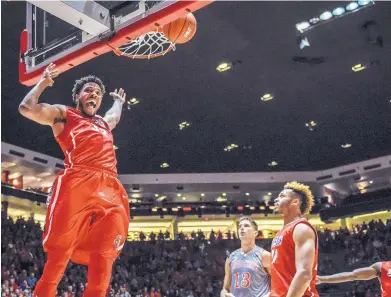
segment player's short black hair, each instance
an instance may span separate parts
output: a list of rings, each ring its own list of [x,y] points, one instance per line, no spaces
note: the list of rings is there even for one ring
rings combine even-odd
[[[106,90],[105,91],[105,87],[101,79],[94,75],[88,75],[88,76],[80,78],[81,79],[76,80],[72,90],[72,96],[74,103],[76,100],[76,95],[78,95],[83,88],[85,84],[90,83],[94,83],[98,85],[99,85],[100,88],[103,96]]]

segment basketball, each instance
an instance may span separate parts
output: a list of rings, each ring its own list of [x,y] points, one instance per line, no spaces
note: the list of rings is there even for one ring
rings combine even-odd
[[[187,42],[191,40],[196,33],[197,23],[195,18],[193,14],[189,12],[189,14],[165,25],[164,24],[163,31],[164,35],[173,43],[182,44]]]

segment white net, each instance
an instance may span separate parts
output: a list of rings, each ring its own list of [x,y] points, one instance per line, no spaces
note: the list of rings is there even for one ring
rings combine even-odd
[[[164,34],[160,32],[149,32],[133,40],[132,40],[121,46],[117,49],[113,51],[120,56],[124,56],[135,59],[149,59],[165,55],[167,53],[172,50],[176,51],[175,50],[175,44],[166,38]]]

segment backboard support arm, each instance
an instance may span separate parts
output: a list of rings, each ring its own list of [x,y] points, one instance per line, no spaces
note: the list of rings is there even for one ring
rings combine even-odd
[[[97,3],[91,0],[80,0],[76,1],[58,0],[53,1],[31,0],[27,0],[32,4],[53,15],[80,29],[81,30],[90,34],[96,36],[110,29],[110,15],[109,10]]]

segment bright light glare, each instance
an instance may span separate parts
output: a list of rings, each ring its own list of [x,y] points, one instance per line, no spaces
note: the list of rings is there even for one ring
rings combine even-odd
[[[319,16],[320,19],[324,21],[327,20],[331,19],[333,15],[332,14],[330,11],[327,11],[323,13]]]
[[[353,2],[351,3],[346,6],[346,10],[351,11],[357,9],[359,5],[357,4],[359,3]]]
[[[337,7],[339,8],[335,8],[332,13],[334,16],[338,16],[342,15],[345,11],[346,10],[342,7]]]
[[[297,24],[296,25],[297,30],[302,31],[310,27],[310,23],[306,22],[302,22]]]

